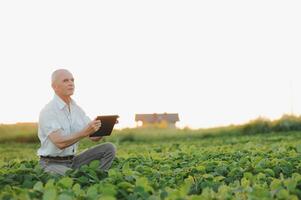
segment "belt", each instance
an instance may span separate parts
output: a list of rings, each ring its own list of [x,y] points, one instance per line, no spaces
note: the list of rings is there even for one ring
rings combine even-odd
[[[49,156],[40,156],[41,159],[58,160],[72,160],[74,157],[74,155],[69,155],[71,156],[62,156],[64,157],[60,156],[55,156],[57,157]]]

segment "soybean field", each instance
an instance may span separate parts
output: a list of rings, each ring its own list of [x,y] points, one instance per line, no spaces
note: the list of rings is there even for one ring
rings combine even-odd
[[[38,158],[35,153],[39,146],[38,142],[23,143],[7,141],[0,144],[0,199],[43,199],[47,200],[90,199],[103,199],[107,200],[120,199],[134,200],[138,199],[169,200],[236,199],[301,199],[301,132],[284,132],[264,134],[245,135],[237,134],[203,134],[188,130],[174,131],[155,130],[143,131],[130,129],[120,132],[114,132],[112,137],[108,137],[102,142],[113,142],[117,148],[117,156],[111,168],[107,173],[98,169],[99,162],[95,161],[76,170],[69,170],[65,176],[52,175],[44,173],[38,164]],[[79,152],[96,144],[86,140],[80,143]]]

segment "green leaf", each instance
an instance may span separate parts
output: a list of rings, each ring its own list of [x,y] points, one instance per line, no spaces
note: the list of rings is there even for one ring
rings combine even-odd
[[[214,178],[212,174],[205,174],[204,173],[203,178],[210,180],[214,180],[212,179]]]
[[[46,190],[47,189],[50,188],[54,188],[54,179],[50,179],[50,181],[49,179],[45,185]]]
[[[281,191],[280,189],[276,195],[277,195],[277,198],[282,199],[289,199],[289,195],[290,196],[288,191],[284,189],[281,189]]]
[[[270,197],[270,194],[268,190],[264,188],[261,188],[263,187],[257,185],[257,186],[254,187],[252,192],[251,194],[255,197],[259,198],[260,199],[266,199]]]
[[[69,177],[65,177],[61,179],[60,179],[58,183],[59,184],[63,186],[65,188],[71,188],[73,184],[73,179]]]
[[[97,185],[92,185],[94,186],[89,187],[87,191],[87,196],[90,198],[95,199],[97,197],[98,193],[97,189]]]
[[[23,188],[28,188],[28,189],[33,187],[34,183],[35,182],[30,179],[25,179],[25,180],[22,185]]]
[[[81,184],[85,184],[89,183],[89,180],[86,176],[82,176],[78,178],[78,180]]]
[[[270,187],[270,189],[273,190],[278,190],[282,188],[283,188],[282,185],[282,184],[281,180],[277,179],[275,179],[271,182]]]
[[[100,165],[100,161],[98,160],[94,160],[89,163],[89,168],[93,169],[94,170],[98,169]]]
[[[34,185],[33,189],[38,191],[42,191],[43,189],[43,183],[39,181]]]
[[[264,172],[266,174],[267,174],[272,177],[275,177],[275,172],[271,169],[267,168],[269,169],[265,169]]]
[[[55,188],[48,188],[50,189],[46,189],[43,195],[43,200],[55,200],[57,196],[57,192],[56,192]]]
[[[126,190],[130,192],[131,191],[133,191],[134,185],[131,184],[131,183],[124,181],[123,181],[117,184],[117,186],[118,188]]]
[[[218,176],[214,177],[214,180],[218,182],[220,182],[224,180],[226,178],[223,176]]]
[[[140,177],[138,178],[137,178],[136,182],[136,186],[140,186],[140,187],[144,188],[144,190],[149,192],[153,192],[153,188],[149,185],[148,180],[148,179],[144,177]]]
[[[249,180],[245,177],[244,176],[241,180],[241,186],[244,188],[246,188],[250,186],[250,180]]]
[[[244,177],[249,180],[252,180],[253,176],[253,174],[249,172],[245,172],[243,175],[243,177]]]
[[[181,196],[185,196],[189,193],[190,189],[194,183],[194,180],[192,176],[189,176],[189,177],[185,179],[183,184],[180,186],[179,191]]]
[[[73,187],[72,189],[76,196],[80,196],[78,195],[82,194],[83,191],[82,191],[80,186],[77,182]]]
[[[58,196],[58,200],[73,200],[73,197],[69,195],[65,194],[62,194]]]
[[[122,169],[122,173],[126,176],[132,176],[133,174],[132,170],[130,169],[129,164],[130,163],[126,162],[123,167]]]
[[[294,191],[297,185],[297,182],[295,180],[291,179],[286,179],[288,180],[284,180],[284,184],[289,191]]]
[[[108,176],[111,178],[113,178],[117,180],[122,178],[122,173],[119,171],[115,169],[110,169],[108,172]]]
[[[108,183],[105,184],[100,186],[99,189],[103,197],[104,196],[112,196],[114,197],[117,193],[116,186]]]
[[[301,179],[301,175],[298,173],[293,173],[292,178],[294,180],[297,182],[299,182]]]
[[[201,173],[206,173],[206,167],[202,165],[200,165],[195,168]]]
[[[231,189],[231,188],[225,185],[221,185],[218,189],[218,194],[220,195],[220,199],[230,199]]]

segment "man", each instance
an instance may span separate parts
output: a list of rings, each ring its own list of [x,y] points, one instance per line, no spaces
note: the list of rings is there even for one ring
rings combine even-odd
[[[37,153],[40,158],[40,164],[44,170],[44,171],[63,175],[67,170],[77,168],[94,160],[100,160],[100,168],[103,170],[109,170],[115,156],[116,148],[110,143],[100,144],[77,155],[76,152],[79,140],[87,137],[96,142],[101,140],[101,137],[88,137],[101,128],[101,121],[95,119],[92,121],[87,117],[85,113],[75,102],[71,97],[73,95],[75,86],[73,75],[68,70],[60,69],[53,72],[52,77],[52,87],[55,93],[53,99],[41,110],[39,118],[39,124],[38,135],[41,145]]]

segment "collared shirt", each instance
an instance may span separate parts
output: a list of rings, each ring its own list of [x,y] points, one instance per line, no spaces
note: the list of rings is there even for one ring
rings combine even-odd
[[[40,156],[65,156],[74,155],[77,149],[78,143],[76,143],[62,150],[55,146],[55,144],[48,138],[49,134],[53,132],[58,131],[63,135],[67,136],[73,134],[82,130],[91,120],[80,107],[76,104],[74,100],[71,100],[70,107],[70,112],[68,106],[60,97],[55,94],[53,99],[41,110],[39,117],[38,132],[38,136],[42,146],[38,149],[37,154]]]

